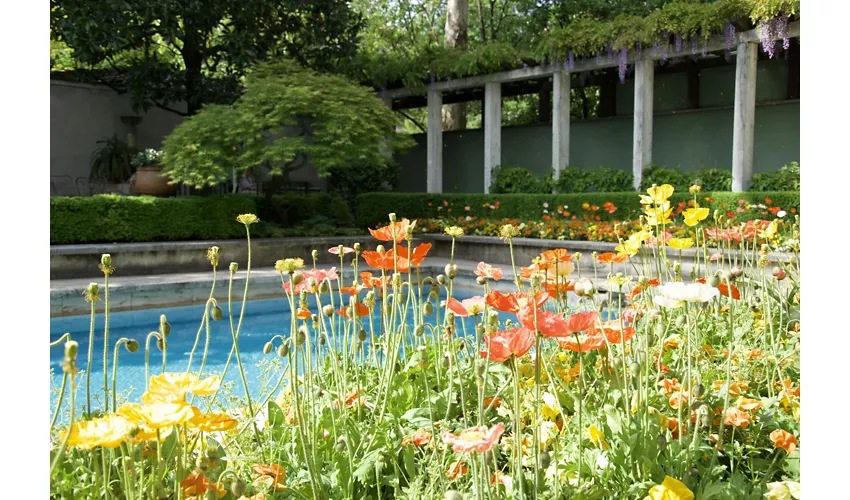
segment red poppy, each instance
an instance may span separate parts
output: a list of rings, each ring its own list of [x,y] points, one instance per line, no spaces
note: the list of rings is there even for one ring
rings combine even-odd
[[[534,309],[526,305],[517,312],[517,316],[521,324],[526,328],[533,331],[535,330],[535,320],[536,322],[536,328],[543,336],[550,337],[563,337],[569,335],[569,322],[564,317],[563,313],[556,313],[536,309],[536,316]]]
[[[656,287],[660,286],[660,281],[657,279],[649,279],[645,285],[638,283],[627,295],[627,300],[633,300],[649,287]]]
[[[629,255],[625,253],[603,252],[605,253],[600,254],[597,258],[600,263],[606,263],[610,264],[617,263],[622,263],[626,261]]]
[[[276,491],[288,490],[284,484],[284,480],[286,476],[285,470],[278,464],[267,465],[263,464],[254,464],[252,467],[256,474],[255,479],[253,483],[255,487],[260,486],[271,487]]]
[[[469,471],[468,467],[466,463],[458,460],[451,464],[446,472],[446,476],[453,481],[465,474]]]
[[[352,304],[348,307],[354,306],[356,308],[357,316],[362,317],[369,315],[369,308],[363,304],[359,302]],[[349,317],[348,314],[349,308],[347,307],[343,309],[336,310],[336,313],[344,317]]]
[[[535,340],[535,336],[533,331],[525,328],[517,328],[510,330],[499,331],[491,335],[486,335],[484,341],[489,347],[489,357],[486,349],[480,353],[482,357],[488,357],[491,361],[498,362],[504,362],[512,356],[522,357],[529,351]]]
[[[493,290],[485,298],[486,304],[500,311],[515,313],[519,311],[521,306],[528,301],[528,294],[520,292],[503,293]],[[548,300],[549,296],[547,292],[539,292],[535,298],[536,306],[539,308]]]
[[[731,291],[731,298],[734,300],[740,300],[740,291],[735,285],[726,283],[722,281],[718,286],[718,290],[722,296],[730,297],[730,289]],[[697,283],[706,284],[707,281],[705,277],[703,277],[696,280]]]
[[[342,253],[343,255],[351,253],[355,252],[354,251],[354,249],[350,247],[346,247],[341,245],[336,247],[332,247],[328,249],[328,252],[335,255],[339,255],[340,253],[340,249],[342,249]]]
[[[446,307],[453,312],[456,316],[465,317],[472,315],[476,316],[484,311],[485,299],[481,296],[476,296],[460,301],[454,298],[450,298],[447,302]]]
[[[406,231],[408,227],[415,227],[416,221],[412,223],[407,219],[405,218],[400,221],[395,222],[376,230],[369,228],[371,235],[376,239],[383,241],[391,241],[395,240],[397,243],[404,240],[406,236]]]
[[[601,327],[595,329],[595,332],[602,334],[607,338],[608,342],[618,344],[630,340],[636,333],[635,328],[628,326],[624,326],[621,330],[620,325],[620,321],[615,320],[602,323]]]
[[[388,278],[374,277],[372,273],[367,271],[360,272],[360,277],[364,287],[367,288],[376,288],[381,289],[383,285],[388,283]]]
[[[362,255],[367,264],[372,268],[381,269],[388,271],[397,271],[401,273],[406,273],[409,269],[410,261],[404,257],[395,255],[393,248],[382,252],[374,251],[364,251]]]
[[[567,337],[559,338],[558,343],[561,348],[575,352],[588,352],[594,350],[600,349],[606,345],[606,338],[601,332],[595,331],[588,334],[573,334]]]

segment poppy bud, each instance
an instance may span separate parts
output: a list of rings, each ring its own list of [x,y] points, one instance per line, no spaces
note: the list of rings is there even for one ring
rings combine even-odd
[[[294,273],[296,274],[292,274],[290,280],[292,285],[297,285],[301,283],[304,279],[303,275],[299,273]]]
[[[326,335],[319,335],[318,341],[320,345],[324,346],[325,345],[327,341],[326,339]]]
[[[233,480],[231,484],[231,491],[232,495],[236,498],[243,496],[246,488],[246,483],[242,479],[238,478]]]
[[[378,246],[377,244],[376,251],[380,253],[381,253],[385,252],[385,248],[384,246],[379,244]]]
[[[289,344],[288,342],[285,342],[279,347],[277,352],[280,357],[286,357],[288,356],[290,351]]]
[[[476,362],[476,373],[477,377],[482,378],[483,378],[487,366],[484,360],[479,358]]]
[[[707,279],[707,284],[714,288],[717,288],[720,284],[720,279],[718,276],[715,275],[711,276]]]
[[[440,273],[437,277],[437,282],[441,285],[445,285],[446,283],[446,279],[445,275],[441,274]]]
[[[231,274],[233,274],[237,272],[238,268],[238,263],[234,262],[231,262],[229,266],[229,270]]]
[[[482,285],[482,286],[486,284],[486,278],[485,278],[482,276],[478,276],[476,279],[477,284]]]
[[[270,354],[273,349],[273,346],[272,342],[267,342],[266,344],[265,342],[263,349],[263,353],[267,355]]]
[[[580,280],[574,284],[574,288],[573,290],[576,295],[582,298],[585,294],[584,289],[584,282]]]
[[[676,274],[680,274],[681,272],[681,263],[679,262],[674,262],[673,265],[673,272]]]
[[[675,323],[676,327],[680,329],[684,328],[686,324],[686,319],[684,316],[680,316],[676,318]]]
[[[344,437],[345,436],[340,436],[335,445],[335,449],[338,453],[342,453],[346,451],[346,441]]]
[[[334,311],[333,306],[329,304],[327,304],[322,307],[322,313],[327,317],[329,317],[333,315]]]
[[[367,337],[367,333],[365,330],[361,329],[358,333],[358,339],[360,342],[364,342],[365,341]]]
[[[312,258],[313,260],[317,260],[318,258],[318,251],[315,249],[313,249],[311,253]]]
[[[639,363],[635,361],[630,364],[629,369],[629,370],[632,375],[632,376],[637,377],[640,373],[641,367],[640,363]]]
[[[647,318],[651,321],[656,320],[660,320],[662,316],[662,314],[660,310],[656,309],[651,309],[647,314]]]
[[[444,368],[448,369],[450,367],[451,363],[451,359],[449,353],[444,353],[442,363]]]
[[[444,500],[463,500],[463,495],[459,492],[455,490],[450,490],[446,492],[444,496]]]
[[[357,243],[354,243],[353,247],[354,251],[359,253],[361,246],[359,242],[355,242]]]
[[[702,384],[698,384],[693,388],[693,393],[694,397],[699,398],[703,397],[705,393],[705,386]]]
[[[456,264],[447,264],[445,267],[444,271],[446,276],[450,279],[454,279],[456,277],[458,270],[458,268]]]
[[[433,304],[429,301],[427,302],[426,302],[423,308],[424,316],[429,316],[434,313],[433,312],[434,308]]]
[[[210,467],[210,462],[208,458],[204,456],[199,456],[196,460],[196,466],[198,470],[202,472],[206,472]]]
[[[446,314],[446,318],[449,323],[453,323],[455,318],[455,316],[453,312],[451,311],[447,311]]]
[[[296,337],[296,341],[298,346],[300,346],[304,344],[306,340],[306,333],[302,326],[298,329]]]
[[[167,346],[166,345],[165,339],[161,338],[157,338],[156,344],[157,348],[161,351],[164,351]]]
[[[330,292],[330,285],[328,281],[324,280],[319,284],[319,289],[320,293],[325,294]]]
[[[134,339],[127,339],[126,343],[125,341],[125,346],[128,352],[133,353],[137,353],[140,347],[140,346],[138,341]]]
[[[657,445],[659,449],[661,452],[665,451],[667,444],[667,440],[665,435],[660,433],[657,439]]]
[[[439,297],[440,293],[440,289],[438,285],[432,284],[429,289],[429,297],[433,299],[437,299]]]
[[[498,312],[491,310],[489,313],[488,317],[488,321],[491,326],[494,326],[498,324],[499,317],[498,316]]]
[[[743,275],[743,269],[739,266],[735,266],[731,269],[730,273],[733,278],[737,278]]]
[[[658,337],[662,337],[666,332],[666,326],[664,323],[660,322],[655,325],[653,334]]]
[[[424,335],[425,331],[425,326],[422,324],[418,324],[415,328],[414,332],[416,336],[420,336]]]
[[[78,353],[79,346],[77,341],[67,340],[64,345],[65,349],[65,354],[66,358],[71,359],[75,359]]]
[[[160,332],[164,337],[168,337],[170,333],[171,329],[170,325],[167,321],[166,317],[163,313],[160,318]]]
[[[772,271],[772,275],[779,281],[783,280],[786,276],[786,272],[782,269],[778,267],[774,267]]]
[[[540,464],[543,469],[547,469],[550,466],[551,462],[551,455],[547,452],[543,451],[545,452],[541,452],[539,456],[540,460]]]
[[[390,212],[389,217],[390,222],[396,222],[397,218],[395,213],[391,213]]]
[[[587,296],[592,296],[595,292],[595,288],[593,282],[588,279],[585,278],[584,285],[584,294]]]
[[[476,327],[476,333],[479,335],[483,335],[484,333],[484,325],[483,323],[479,323]]]
[[[210,315],[214,321],[219,321],[221,320],[223,316],[223,312],[221,308],[220,307],[216,305],[211,308]]]

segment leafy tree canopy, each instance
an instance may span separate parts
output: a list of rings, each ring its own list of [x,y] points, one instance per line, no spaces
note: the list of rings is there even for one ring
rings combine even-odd
[[[264,166],[269,168],[272,175],[283,174],[308,162],[323,176],[328,175],[330,169],[364,164],[382,168],[391,162],[388,152],[413,145],[409,137],[395,132],[397,121],[394,113],[369,88],[354,84],[340,76],[320,73],[287,60],[260,65],[246,77],[244,94],[232,105],[208,104],[197,114],[184,120],[164,141],[164,174],[192,186],[213,185],[228,178],[234,168],[238,171]]]
[[[241,79],[248,67],[271,57],[286,56],[306,66],[325,71],[354,56],[357,49],[357,36],[362,24],[360,16],[351,11],[346,0],[154,0],[51,0],[51,38],[72,49],[71,55],[82,67],[111,68],[123,77],[124,86],[132,92],[136,107],[144,110],[156,106],[179,112],[170,107],[173,103],[186,102],[189,116],[206,103],[230,104],[241,91]]]

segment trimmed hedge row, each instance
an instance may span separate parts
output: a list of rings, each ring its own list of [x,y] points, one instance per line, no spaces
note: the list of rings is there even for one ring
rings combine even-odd
[[[396,213],[399,218],[432,218],[442,216],[466,216],[490,218],[516,218],[522,220],[541,220],[545,210],[554,211],[559,205],[577,216],[587,212],[581,208],[584,203],[601,207],[592,214],[600,216],[601,220],[626,220],[636,218],[641,209],[639,195],[633,192],[621,193],[545,194],[435,194],[413,193],[367,193],[358,196],[356,210],[358,227],[373,227],[388,225],[388,213]],[[741,199],[753,204],[765,204],[765,198],[769,198],[772,206],[777,206],[787,211],[793,208],[799,211],[800,199],[799,192],[750,192],[744,193],[712,192],[698,194],[697,198],[701,205],[715,208],[736,210]],[[671,198],[672,205],[694,198],[687,192],[676,192]],[[613,203],[617,208],[612,214],[601,208],[607,202]],[[713,198],[714,202],[708,202],[704,198]],[[739,219],[747,217],[745,212]]]
[[[276,227],[290,227],[320,219],[342,227],[352,226],[354,221],[344,201],[337,196],[322,194],[307,194],[278,195],[268,198],[262,196],[242,194],[204,197],[188,197],[160,198],[146,196],[132,197],[113,195],[100,195],[89,197],[50,197],[50,244],[167,241],[244,238],[245,234],[243,226],[235,221],[236,216],[243,213],[256,213],[262,222],[252,228],[252,235],[259,237],[270,236]]]

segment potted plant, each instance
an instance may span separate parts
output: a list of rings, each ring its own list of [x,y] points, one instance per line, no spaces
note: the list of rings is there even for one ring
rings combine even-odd
[[[168,196],[175,194],[177,186],[169,184],[170,178],[161,175],[161,170],[160,161],[162,157],[162,152],[154,149],[147,149],[136,154],[133,158],[132,163],[136,170],[133,186],[133,193],[137,195]]]
[[[98,141],[99,146],[92,154],[89,177],[90,182],[98,180],[111,185],[109,190],[127,191],[128,182],[135,170],[132,159],[137,150],[114,135],[113,137]],[[121,189],[122,185],[126,189]]]

